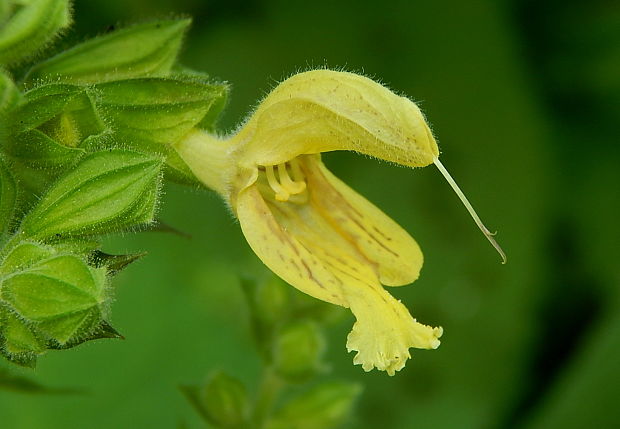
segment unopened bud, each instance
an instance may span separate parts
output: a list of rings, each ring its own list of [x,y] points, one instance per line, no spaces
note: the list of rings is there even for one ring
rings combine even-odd
[[[274,344],[273,357],[275,368],[279,375],[292,382],[300,382],[304,381],[320,372],[322,368],[322,364],[321,360],[325,347],[325,340],[323,334],[319,329],[316,324],[310,321],[301,321],[299,322],[294,322],[284,327],[275,340]]]

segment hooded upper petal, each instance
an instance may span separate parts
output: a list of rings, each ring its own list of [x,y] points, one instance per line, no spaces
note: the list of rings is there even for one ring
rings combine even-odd
[[[249,120],[233,139],[243,147],[240,163],[257,165],[277,165],[304,154],[312,154],[337,150],[349,150],[411,167],[430,165],[439,154],[436,142],[423,115],[417,106],[408,99],[397,95],[381,85],[365,77],[350,73],[327,70],[316,70],[295,75],[278,85],[262,102]]]

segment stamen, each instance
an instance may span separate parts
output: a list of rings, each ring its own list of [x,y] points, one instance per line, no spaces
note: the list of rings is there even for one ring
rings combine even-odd
[[[288,191],[284,188],[281,185],[276,178],[274,172],[273,166],[266,166],[265,168],[266,172],[266,176],[268,181],[269,186],[272,188],[275,193],[275,199],[283,202],[288,201],[290,195]]]
[[[502,264],[506,264],[507,260],[505,253],[493,237],[496,233],[491,233],[485,226],[459,187],[440,161],[435,156],[434,163],[460,199],[479,228],[488,240],[502,257]]]
[[[305,178],[303,174],[299,165],[299,161],[295,158],[288,162],[290,163],[292,174],[294,180],[298,182],[304,182]]]
[[[290,177],[287,170],[285,163],[278,165],[278,171],[282,187],[287,190],[290,194],[295,195],[300,193],[304,191],[306,187],[306,183],[303,181],[293,181]]]

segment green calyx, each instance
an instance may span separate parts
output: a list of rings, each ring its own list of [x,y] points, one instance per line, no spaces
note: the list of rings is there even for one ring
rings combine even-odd
[[[37,356],[48,349],[71,347],[89,339],[98,338],[107,331],[108,324],[103,320],[107,316],[108,294],[106,269],[92,267],[80,256],[59,251],[53,247],[30,241],[24,241],[14,247],[3,259],[0,266],[0,353],[13,362],[27,366],[34,366]]]
[[[115,149],[105,152],[97,152],[86,157],[71,171],[59,179],[34,208],[23,220],[19,232],[22,236],[39,240],[48,240],[61,237],[89,236],[122,230],[126,228],[153,222],[160,182],[160,171],[162,163],[159,159],[134,152]]]

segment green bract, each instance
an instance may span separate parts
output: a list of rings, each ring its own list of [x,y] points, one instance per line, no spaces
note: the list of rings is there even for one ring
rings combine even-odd
[[[88,236],[117,231],[130,227],[150,223],[153,219],[160,183],[161,160],[139,153],[115,149],[107,152],[97,152],[86,157],[70,172],[58,180],[24,219],[20,228],[21,236],[39,240],[46,240],[78,236]]]
[[[163,76],[169,72],[176,59],[185,32],[191,21],[188,19],[151,22],[116,31],[109,34],[97,37],[81,44],[33,67],[26,78],[31,81],[39,79],[61,76],[67,81],[75,83],[93,83],[144,76]]]
[[[69,0],[31,0],[26,2],[19,2],[24,4],[0,29],[0,64],[12,64],[28,58],[36,53],[51,41],[59,31],[68,26],[71,21]],[[5,15],[8,10],[4,9]]]

